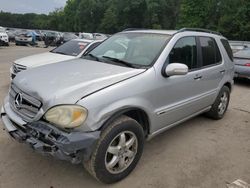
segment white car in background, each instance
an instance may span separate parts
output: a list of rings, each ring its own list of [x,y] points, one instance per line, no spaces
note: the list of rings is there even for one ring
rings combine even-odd
[[[9,44],[9,38],[6,32],[5,28],[1,27],[0,28],[0,46],[3,45],[4,45],[8,46]]]
[[[45,65],[59,62],[69,60],[75,59],[80,57],[84,54],[93,49],[97,46],[103,41],[101,40],[92,40],[78,39],[74,39],[48,52],[34,55],[22,58],[15,61],[13,65],[10,69],[11,80],[15,78],[16,74],[27,69],[35,68],[36,67]]]
[[[101,33],[79,33],[79,38],[83,39],[96,40],[104,40],[108,38],[109,36],[106,35]]]

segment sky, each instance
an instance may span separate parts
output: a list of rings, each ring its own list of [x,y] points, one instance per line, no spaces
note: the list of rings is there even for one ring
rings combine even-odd
[[[67,0],[0,0],[0,11],[15,13],[35,13],[42,14],[40,13],[48,14],[48,13],[53,11],[57,8],[60,8],[65,6]]]

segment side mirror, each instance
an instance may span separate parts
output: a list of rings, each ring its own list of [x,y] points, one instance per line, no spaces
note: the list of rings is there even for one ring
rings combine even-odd
[[[169,76],[180,75],[186,75],[188,73],[188,69],[187,65],[179,63],[171,63],[173,64],[169,64],[165,69],[165,75],[169,77]]]

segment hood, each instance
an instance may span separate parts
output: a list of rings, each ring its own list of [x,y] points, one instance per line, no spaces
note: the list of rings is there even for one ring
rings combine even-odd
[[[70,60],[76,58],[75,56],[71,56],[59,54],[49,52],[45,52],[47,53],[38,54],[22,58],[15,61],[15,63],[20,65],[25,66],[29,69],[30,68],[32,68],[44,65],[55,63],[62,61]]]
[[[42,101],[44,105],[43,109],[59,104],[74,104],[79,100],[87,95],[121,81],[137,75],[145,71],[145,69],[136,69],[130,68],[99,62],[81,59],[74,59],[76,60],[67,61],[49,65],[43,66],[29,70],[21,72],[17,75],[13,82],[16,86],[24,92]]]

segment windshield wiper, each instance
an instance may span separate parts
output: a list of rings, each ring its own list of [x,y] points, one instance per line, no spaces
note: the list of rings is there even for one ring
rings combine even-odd
[[[100,59],[96,56],[90,53],[87,54],[83,56],[90,56],[90,57],[95,59],[96,61],[100,61]]]
[[[69,55],[63,52],[55,52],[51,51],[54,53],[65,55]]]
[[[107,56],[102,56],[102,57],[110,60],[114,62],[119,63],[128,67],[134,68],[136,67],[132,64],[120,59]]]

